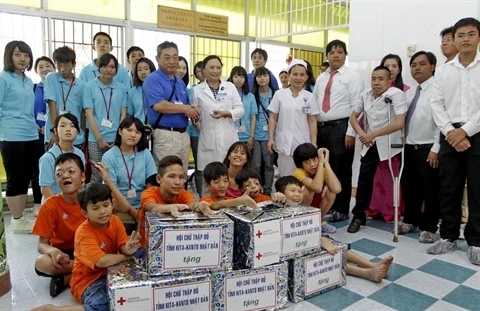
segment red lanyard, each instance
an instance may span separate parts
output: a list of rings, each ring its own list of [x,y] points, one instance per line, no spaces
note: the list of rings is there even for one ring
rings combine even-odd
[[[109,120],[109,117],[111,105],[113,94],[113,88],[110,88],[110,95],[108,107],[106,101],[105,96],[102,89],[99,87],[100,90],[103,98],[107,115],[107,119]]]
[[[131,185],[133,177],[133,175],[135,164],[135,156],[133,160],[133,163],[131,171],[129,172],[127,163],[124,156],[122,151],[119,146],[119,148],[120,152],[126,169],[128,181],[129,186],[129,190],[131,190]],[[135,155],[136,156],[135,150],[134,152],[134,157]]]
[[[63,110],[66,111],[66,104],[68,100],[68,98],[72,89],[75,79],[75,77],[74,76],[71,84],[70,85],[67,94],[66,98],[64,94],[63,86],[61,86],[62,95],[63,103]]]

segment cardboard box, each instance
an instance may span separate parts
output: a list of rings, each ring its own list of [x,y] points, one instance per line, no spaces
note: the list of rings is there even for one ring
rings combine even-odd
[[[187,275],[175,275],[159,277],[149,277],[143,266],[135,263],[133,260],[113,266],[108,269],[107,280],[107,287],[110,300],[110,310],[114,311],[131,310],[153,311],[164,310],[172,310],[177,311],[192,310],[196,311],[205,310],[210,310],[212,305],[212,288],[209,274]]]
[[[220,212],[211,217],[195,213],[185,213],[181,217],[175,218],[170,215],[156,214],[148,212],[146,216],[146,264],[148,275],[155,276],[182,273],[204,273],[213,271],[232,270],[232,264],[234,228],[233,222],[227,216]]]
[[[277,205],[270,201],[259,204],[262,210],[246,210],[241,207],[233,209],[225,209],[224,211],[235,223],[234,267],[240,269],[256,268],[300,257],[307,254],[320,251],[321,243],[321,217],[320,210],[300,204],[288,205]]]
[[[337,246],[338,252],[334,257],[325,251],[290,260],[289,265],[289,297],[292,302],[299,302],[309,298],[323,293],[346,284],[346,273],[348,245],[346,244],[331,240],[333,244]]]
[[[239,270],[228,272],[214,272],[211,276],[213,291],[212,297],[213,301],[213,310],[217,311],[264,310],[274,310],[286,307],[288,304],[288,263],[284,262],[279,264],[267,266],[250,270]]]

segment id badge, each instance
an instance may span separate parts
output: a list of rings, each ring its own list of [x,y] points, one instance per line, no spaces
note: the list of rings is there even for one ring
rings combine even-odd
[[[62,115],[68,113],[68,111],[66,110],[60,110],[59,115]]]
[[[113,122],[108,119],[104,118],[103,120],[102,118],[101,125],[108,128],[112,128],[113,124]]]
[[[242,133],[246,132],[245,126],[241,125],[243,126],[239,126],[237,127],[237,131],[238,133]]]
[[[268,132],[268,125],[264,125],[263,127],[263,131]]]
[[[40,111],[37,115],[37,118],[35,118],[39,121],[45,121],[46,123],[46,114],[41,112]]]
[[[303,113],[308,114],[312,113],[311,112],[311,110],[310,106],[306,106],[302,108],[303,112]]]
[[[127,197],[128,199],[132,198],[135,198],[136,196],[136,191],[133,189],[128,189],[126,195],[127,193]]]

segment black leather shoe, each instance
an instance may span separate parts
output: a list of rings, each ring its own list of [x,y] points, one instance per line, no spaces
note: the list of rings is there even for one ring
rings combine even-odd
[[[347,232],[351,233],[355,233],[359,231],[361,226],[364,225],[366,225],[366,220],[363,220],[359,218],[353,218],[347,230]]]

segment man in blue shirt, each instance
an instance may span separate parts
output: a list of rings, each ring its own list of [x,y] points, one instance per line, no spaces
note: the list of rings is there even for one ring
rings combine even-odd
[[[156,59],[159,65],[159,69],[148,76],[144,82],[143,87],[143,91],[147,107],[146,111],[148,121],[154,130],[153,137],[153,155],[157,164],[163,157],[170,155],[176,155],[182,160],[185,176],[187,176],[189,157],[190,139],[186,129],[188,125],[188,117],[196,121],[200,118],[200,113],[198,108],[190,105],[186,87],[182,80],[175,75],[179,60],[177,44],[171,42],[165,41],[158,46]]]
[[[261,67],[265,67],[266,63],[268,59],[268,55],[266,51],[260,48],[256,48],[251,54],[252,66],[253,64],[254,69],[250,74],[249,72],[247,76],[248,80],[249,90],[252,91],[253,85],[253,83],[254,73],[256,69]],[[278,83],[274,75],[270,74],[270,79],[275,90],[279,89]]]

